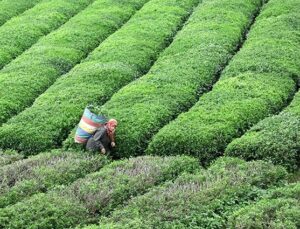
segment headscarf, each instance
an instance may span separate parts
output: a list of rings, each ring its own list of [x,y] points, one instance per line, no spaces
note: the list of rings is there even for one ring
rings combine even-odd
[[[107,133],[111,141],[111,142],[115,142],[115,136],[114,138],[115,129],[118,123],[117,124],[117,120],[113,119],[110,119],[106,124]]]

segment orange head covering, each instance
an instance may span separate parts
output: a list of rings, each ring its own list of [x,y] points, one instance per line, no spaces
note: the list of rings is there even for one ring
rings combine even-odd
[[[117,124],[117,120],[113,119],[110,119],[106,124],[107,132],[112,142],[116,141],[115,140],[114,137],[115,129],[118,123]]]

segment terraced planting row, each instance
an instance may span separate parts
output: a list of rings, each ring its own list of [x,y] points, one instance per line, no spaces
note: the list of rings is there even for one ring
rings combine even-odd
[[[98,221],[99,215],[106,215],[116,207],[128,199],[132,197],[145,192],[152,187],[165,181],[174,179],[183,172],[192,172],[199,169],[198,160],[185,156],[180,157],[170,157],[166,158],[156,157],[140,157],[127,160],[113,162],[103,168],[98,172],[90,174],[84,178],[76,181],[69,186],[63,186],[47,193],[38,194],[14,205],[4,208],[0,212],[0,228],[28,228],[29,226],[33,228],[67,228]]]
[[[141,0],[128,1],[98,0],[96,1],[57,30],[40,40],[32,47],[20,56],[13,62],[0,72],[0,88],[1,92],[0,109],[0,125],[13,115],[23,110],[33,102],[35,98],[45,91],[49,86],[53,84],[58,77],[67,72],[82,59],[101,42],[128,20],[147,0],[139,1]]]
[[[151,190],[142,196],[138,196],[130,200],[126,206],[120,206],[109,216],[100,218],[99,226],[95,226],[85,227],[90,229],[101,228],[188,228],[227,228],[228,218],[234,211],[259,199],[263,196],[268,188],[284,183],[286,178],[286,173],[284,169],[280,167],[276,167],[269,163],[260,161],[252,162],[245,162],[239,159],[229,158],[220,158],[207,170],[202,170],[195,174],[185,174],[181,176],[173,182],[172,181]]]
[[[252,128],[244,135],[240,138],[236,139],[228,145],[225,151],[226,155],[238,156],[247,160],[254,160],[259,159],[271,161],[275,164],[283,165],[291,171],[296,171],[300,169],[300,91],[295,96],[291,104],[279,114],[265,119],[260,122]],[[300,22],[297,27],[300,29]]]
[[[31,1],[25,0],[13,0],[15,1],[7,0],[2,0],[0,3],[0,26],[2,25],[11,18],[20,14],[34,6],[44,0],[29,0]]]
[[[1,208],[14,204],[19,201],[27,198],[36,193],[45,192],[58,185],[64,184],[68,184],[92,172],[95,172],[109,162],[109,161],[106,157],[99,155],[98,156],[86,154],[81,154],[69,152],[68,153],[57,151],[58,152],[43,153],[31,158],[18,161],[0,168],[0,208]]]
[[[20,15],[13,18],[0,27],[0,69],[36,42],[41,37],[56,29],[77,13],[82,10],[94,0],[82,0],[78,1],[68,0],[52,0],[50,1],[44,1]],[[0,82],[2,86],[3,77],[0,75]]]
[[[291,177],[283,167],[271,163],[280,164],[293,171],[299,168],[300,91],[291,103],[281,114],[264,119],[268,116],[278,112],[289,103],[299,86],[300,28],[300,2],[296,0],[269,0],[260,13],[265,0],[163,0],[82,0],[75,4],[85,4],[87,8],[74,17],[57,30],[41,39],[32,47],[0,71],[0,125],[10,119],[7,123],[0,127],[0,228],[84,228],[88,229],[109,228],[294,228],[300,228],[300,183],[286,184],[298,176]],[[54,150],[24,159],[23,157],[60,146],[70,131],[76,124],[87,104],[94,104],[98,112],[117,119],[119,123],[117,130],[117,150],[113,156],[130,158],[112,162],[106,156],[75,152],[74,130],[64,144],[70,151]],[[246,162],[242,159],[227,157],[216,158],[226,150],[224,154],[242,157],[248,160],[259,159],[267,160]],[[164,156],[153,156],[131,157],[145,152]],[[259,120],[263,120],[242,137],[231,141],[244,133]],[[44,4],[58,3],[58,0],[40,0]],[[165,156],[174,154],[189,154],[197,157],[183,156]],[[207,169],[200,167],[199,162],[206,165],[215,160]],[[72,69],[78,63],[90,53],[88,57]],[[178,115],[193,106],[188,112]],[[64,1],[68,5],[76,3]],[[201,95],[212,88],[211,92]]]
[[[174,154],[189,154],[197,156],[203,163],[207,163],[224,152],[226,146],[236,137],[240,136],[250,127],[262,119],[279,111],[286,106],[294,94],[300,74],[300,44],[299,40],[300,18],[300,2],[296,0],[290,0],[283,2],[279,0],[270,0],[256,21],[245,44],[223,72],[219,81],[210,92],[201,97],[198,103],[186,113],[182,114],[174,121],[160,130],[158,134],[154,137],[147,150],[150,153],[165,155]],[[299,143],[289,144],[280,138],[276,146],[280,148],[276,152],[286,148],[286,143],[291,151],[287,150],[281,153],[288,153],[287,157],[296,157],[294,152],[299,152]],[[268,142],[261,142],[263,148],[269,148]],[[295,133],[294,127],[290,125],[288,131]],[[273,146],[269,152],[270,157],[273,157]],[[298,144],[298,148],[292,148]]]
[[[296,229],[300,227],[300,183],[295,183],[297,184],[292,184],[285,187],[276,189],[272,191],[265,197],[261,200],[248,206],[242,208],[237,211],[229,217],[229,222],[230,228],[291,228]]]
[[[66,137],[69,132],[77,123],[85,106],[89,103],[103,103],[109,99],[114,92],[131,81],[147,72],[162,50],[169,44],[177,30],[181,27],[185,20],[189,15],[193,8],[200,1],[196,0],[187,0],[183,1],[175,0],[168,0],[164,1],[156,0],[152,0],[147,4],[119,30],[107,39],[82,62],[68,73],[56,81],[55,84],[36,100],[33,106],[13,118],[0,129],[0,136],[1,140],[0,147],[5,148],[13,148],[28,154],[38,152],[53,147],[59,146]],[[13,101],[14,110],[19,110],[22,105],[16,101],[21,95],[20,90],[24,91],[23,97],[21,101],[30,97],[30,101],[36,97],[37,93],[30,93],[34,85],[40,86],[42,79],[36,80],[36,76],[33,75],[26,88],[23,83],[19,86],[9,80],[18,90],[15,96],[10,100]],[[34,52],[30,52],[26,58],[28,63]],[[4,102],[9,100],[11,93],[7,93],[9,94],[4,98]],[[133,5],[140,1],[129,1]],[[57,46],[61,49],[58,40],[54,48]],[[27,81],[29,76],[25,76],[23,81]],[[43,61],[37,66],[41,69]],[[59,53],[53,57],[60,57]],[[42,53],[40,58],[45,59]],[[50,84],[45,81],[45,86]],[[43,75],[43,69],[39,70]],[[42,133],[43,138],[39,138]],[[53,68],[48,68],[52,71]],[[112,5],[111,0],[109,4]]]
[[[236,51],[241,42],[243,36],[262,4],[260,0],[246,1],[238,0],[234,1],[226,0],[212,0],[205,1],[196,9],[188,22],[172,43],[159,58],[151,69],[148,74],[124,87],[118,92],[103,106],[99,112],[102,112],[108,116],[116,118],[119,122],[117,130],[117,137],[118,147],[116,155],[120,157],[141,154],[146,147],[152,135],[181,112],[186,110],[196,102],[199,95],[206,91],[217,80],[219,71],[221,71],[231,57]],[[177,138],[181,145],[176,142],[172,142],[172,146],[179,147],[181,151],[188,144],[180,142]],[[73,133],[65,144],[66,145],[73,141]],[[183,134],[188,136],[191,134],[184,129]],[[164,149],[160,149],[164,153]]]

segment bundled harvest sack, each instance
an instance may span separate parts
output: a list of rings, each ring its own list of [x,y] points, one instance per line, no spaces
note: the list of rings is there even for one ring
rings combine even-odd
[[[76,143],[85,144],[91,136],[95,133],[96,129],[103,125],[107,122],[107,118],[105,116],[101,115],[97,115],[90,111],[89,107],[86,107],[75,134],[75,141]]]

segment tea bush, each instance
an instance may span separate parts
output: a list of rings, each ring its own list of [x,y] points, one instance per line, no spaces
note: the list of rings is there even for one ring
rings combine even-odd
[[[236,209],[249,204],[262,197],[268,188],[285,183],[287,172],[281,167],[276,167],[269,163],[260,161],[252,162],[246,162],[239,159],[231,158],[219,158],[211,167],[196,174],[191,175],[187,174],[181,176],[173,182],[169,182],[141,196],[136,197],[129,201],[128,205],[119,207],[108,217],[101,217],[99,227],[86,227],[89,228],[225,228],[227,221],[227,217]]]
[[[207,0],[197,7],[186,25],[175,38],[173,42],[162,54],[151,69],[148,74],[129,84],[116,93],[101,109],[103,113],[120,121],[116,133],[118,145],[116,156],[122,157],[142,154],[151,138],[160,128],[171,120],[177,115],[192,106],[197,100],[198,96],[211,87],[218,77],[218,72],[222,69],[241,43],[243,36],[260,6],[263,2],[258,0],[245,1],[239,0],[235,1],[223,0]],[[176,149],[178,139],[170,144],[173,146],[171,152],[179,152],[183,153],[182,148]],[[164,148],[160,147],[161,153],[169,152],[168,148],[172,146],[164,145]],[[184,131],[182,134],[189,138],[189,132]]]
[[[300,91],[295,96],[291,104],[280,113],[280,114],[264,119],[252,128],[244,135],[240,138],[236,139],[228,145],[225,151],[226,155],[231,155],[240,157],[249,160],[261,159],[273,162],[275,164],[279,164],[285,166],[290,171],[294,171],[299,170],[300,166]]]
[[[106,215],[116,207],[132,197],[144,193],[152,187],[165,181],[174,179],[183,172],[193,172],[199,170],[199,165],[197,160],[186,156],[178,157],[168,157],[164,158],[146,156],[148,157],[139,157],[121,161],[115,161],[104,167],[98,172],[90,174],[84,178],[78,180],[68,186],[59,187],[56,189],[45,194],[39,194],[25,200],[14,205],[1,209],[0,214],[0,227],[9,228],[26,228],[30,227],[39,228],[62,228],[73,227],[78,224],[94,223],[97,222],[99,215]]]
[[[3,165],[7,165],[16,161],[21,160],[24,156],[20,154],[13,150],[9,150],[3,151],[0,150],[0,167],[5,166]]]
[[[66,185],[71,183],[77,179],[85,176],[85,175],[98,170],[110,161],[107,158],[101,155],[94,155],[65,152],[56,151],[58,152],[42,153],[33,157],[15,162],[9,165],[4,166],[0,168],[0,208],[13,204],[23,199],[25,199],[36,193],[45,192],[58,185],[64,184]]]
[[[229,64],[222,74],[220,79],[209,93],[205,94],[188,112],[182,114],[175,120],[160,130],[149,145],[148,152],[165,155],[186,153],[197,156],[203,163],[207,163],[224,152],[227,145],[235,138],[240,136],[260,120],[277,112],[284,107],[295,93],[297,76],[300,76],[300,46],[298,32],[300,28],[300,2],[293,0],[283,2],[278,0],[271,0],[264,8],[261,15],[257,19],[248,36],[247,40],[241,49]],[[282,10],[281,7],[291,9],[288,11]],[[271,16],[273,11],[276,16]],[[281,141],[279,144],[285,145]]]
[[[167,46],[179,27],[181,26],[193,7],[200,0],[170,0],[164,1],[152,0],[137,13],[119,30],[107,39],[80,64],[59,79],[43,94],[39,97],[31,107],[12,119],[0,129],[1,147],[6,148],[12,148],[26,152],[30,154],[54,147],[60,146],[67,135],[78,122],[86,105],[94,102],[103,103],[116,91],[121,87],[142,74],[148,70],[161,51]],[[123,1],[106,0],[107,7],[100,10],[105,14],[98,19],[103,21],[103,32],[114,27],[114,21],[123,21],[118,18],[124,18],[124,14],[128,16],[146,1],[145,0]],[[51,84],[48,80],[56,78],[57,74],[53,74],[56,64],[62,67],[68,67],[69,52],[66,56],[66,64],[60,64],[60,51],[55,55],[50,55],[48,59],[55,62],[46,70],[50,72],[44,80],[37,80],[35,76],[30,77],[32,83],[28,84],[29,90],[22,84],[25,99],[31,98],[30,101],[34,100],[43,83],[45,88]],[[13,105],[18,111],[21,106],[23,99]],[[12,100],[16,101],[21,95],[19,89]],[[60,50],[64,42],[60,40],[52,49],[58,46]],[[86,27],[91,26],[85,19],[80,17]],[[3,101],[7,103],[12,95],[7,95]],[[85,39],[80,39],[79,43],[85,44]],[[59,37],[65,40],[64,32]],[[28,76],[24,76],[24,81],[29,81]],[[73,36],[76,41],[77,31]],[[47,60],[43,53],[42,60]],[[95,10],[97,19],[99,11]],[[99,9],[103,4],[98,4]],[[73,31],[72,25],[69,29]],[[60,71],[65,69],[59,67]],[[95,28],[99,28],[96,23]],[[38,67],[43,67],[41,63]],[[38,91],[31,94],[34,90]],[[79,29],[84,31],[87,29]]]
[[[296,229],[300,227],[300,183],[296,183],[273,191],[269,196],[264,198],[256,203],[250,205],[242,208],[233,213],[229,218],[228,228],[283,228]]]
[[[78,1],[66,0],[53,0],[49,1],[43,1],[20,15],[13,18],[0,27],[0,69],[36,42],[41,37],[56,29],[70,19],[70,18],[90,4],[94,0],[82,0]],[[3,81],[2,76],[0,76],[1,82]]]
[[[0,85],[1,94],[0,105],[0,124],[3,123],[12,116],[17,114],[33,103],[35,99],[54,83],[57,78],[68,71],[84,58],[105,39],[116,30],[134,14],[147,0],[140,1],[136,0],[117,1],[111,0],[97,0],[72,18],[57,30],[42,38],[33,46],[11,63],[4,68],[0,73],[1,84]],[[53,103],[48,101],[47,105],[53,104],[57,105],[61,101],[57,100]],[[43,107],[48,113],[51,108]],[[26,118],[26,122],[30,122],[32,118]],[[34,117],[40,117],[40,114]]]
[[[24,0],[13,0],[15,1],[7,0],[2,0],[0,3],[0,26],[2,25],[11,18],[20,14],[29,9],[37,4],[43,0],[30,0],[32,1]]]

